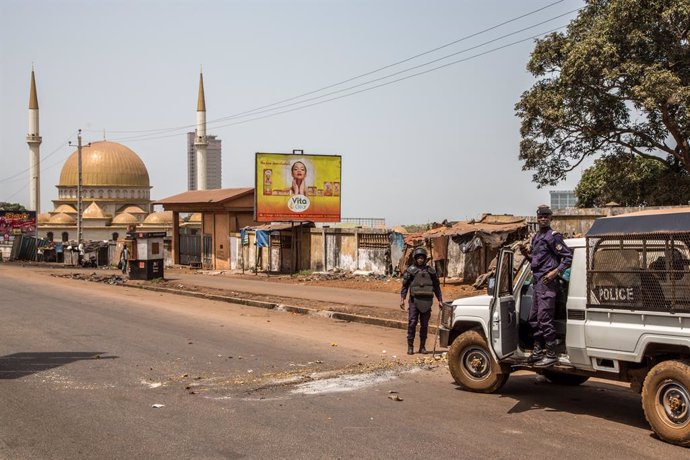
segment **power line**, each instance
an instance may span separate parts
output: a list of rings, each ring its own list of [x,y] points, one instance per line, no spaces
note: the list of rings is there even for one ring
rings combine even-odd
[[[368,88],[364,88],[353,92],[316,102],[306,105],[258,117],[217,126],[215,128],[221,128],[243,124],[307,108],[322,104],[379,88],[448,67],[453,65],[471,60],[522,43],[538,38],[542,36],[559,30],[567,26],[567,23],[556,28],[519,40],[504,45],[461,59],[454,61],[429,69],[401,77],[397,79],[379,84]],[[178,136],[182,133],[171,134],[153,137],[137,139],[131,139],[130,142],[145,141]]]
[[[274,106],[282,103],[287,102],[347,83],[352,81],[410,61],[422,56],[426,55],[488,32],[523,18],[544,10],[565,0],[559,0],[543,7],[479,31],[442,45],[435,48],[385,66],[347,79],[309,92],[280,101],[227,117],[217,119],[210,121],[223,121],[227,119],[254,112],[265,108]],[[549,21],[571,13],[580,9],[576,9],[567,13],[560,15],[531,27],[535,27]],[[526,30],[530,27],[521,30]]]
[[[216,128],[232,126],[247,123],[253,121],[299,110],[361,93],[396,83],[425,74],[460,63],[464,62],[495,52],[542,36],[559,30],[567,26],[567,24],[542,33],[485,51],[472,56],[454,61],[429,69],[409,75],[387,82],[339,96],[303,106],[264,116],[228,124],[217,126]]]
[[[262,110],[256,110],[252,113],[242,112],[246,115],[236,115],[218,119],[214,122],[209,122],[209,124],[216,123],[220,120],[225,120],[241,118],[245,118],[254,115],[270,112],[316,100],[364,86],[396,76],[449,58],[461,54],[477,49],[531,29],[581,10],[583,8],[578,8],[540,22],[506,34],[479,44],[418,65],[354,85],[317,96]],[[183,133],[174,133],[176,134],[156,136],[158,135],[145,134],[120,138],[115,140],[131,142],[139,140],[158,139],[177,136]],[[214,126],[216,128],[231,126],[226,124]],[[529,37],[527,40],[541,36],[544,34],[539,34],[533,37]],[[553,30],[558,30],[565,26],[561,26]],[[260,118],[252,118],[251,120],[262,119]],[[500,47],[494,50],[503,49]],[[304,107],[310,107],[310,105]],[[284,111],[282,113],[288,113]]]
[[[422,56],[426,55],[499,28],[503,26],[540,12],[566,0],[558,0],[539,8],[518,16],[444,44],[432,49],[370,71],[348,78],[337,83],[332,84],[295,96],[232,115],[223,117],[208,121],[208,124],[211,124],[236,118],[240,118],[244,115],[249,115],[261,110],[298,99],[307,96],[335,87],[410,61]],[[176,127],[143,130],[115,131],[111,129],[110,133],[149,133],[149,135],[156,135],[196,127],[195,123]],[[95,130],[84,130],[91,132],[98,132]],[[552,20],[564,15],[562,15],[551,19]]]
[[[69,140],[76,132],[76,130],[70,134],[68,138],[59,145],[56,149],[52,151],[44,157],[41,161],[44,161],[49,158],[56,153],[66,145]],[[9,182],[13,179],[24,174],[30,170],[30,168],[26,168],[19,172],[7,177],[0,179],[0,183]]]
[[[398,75],[447,59],[451,57],[471,51],[520,33],[539,26],[572,13],[580,9],[576,9],[555,17],[496,38],[471,47],[450,54],[424,63],[420,64],[371,80],[321,95],[295,102],[290,104],[282,105],[272,109],[263,110],[254,112],[256,114],[264,113],[280,109],[315,100],[360,87]],[[226,117],[226,119],[239,118],[245,118],[240,116]]]

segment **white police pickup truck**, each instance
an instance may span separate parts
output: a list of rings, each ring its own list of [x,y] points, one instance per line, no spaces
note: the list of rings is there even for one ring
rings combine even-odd
[[[641,393],[644,413],[654,432],[664,441],[690,447],[690,207],[673,211],[649,211],[598,219],[584,238],[565,240],[574,253],[568,282],[560,278],[556,312],[556,326],[561,342],[558,363],[548,368],[534,369],[527,362],[532,346],[531,331],[527,321],[533,301],[532,273],[527,262],[514,270],[512,250],[503,249],[499,255],[494,286],[487,295],[459,299],[441,306],[440,345],[449,347],[448,358],[450,372],[458,386],[469,391],[489,393],[498,391],[506,382],[511,372],[517,369],[533,369],[555,384],[578,385],[593,377],[630,382],[632,389]]]

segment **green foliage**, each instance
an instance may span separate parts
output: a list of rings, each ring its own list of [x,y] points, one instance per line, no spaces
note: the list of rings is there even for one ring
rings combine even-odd
[[[594,165],[586,170],[575,190],[578,200],[578,206],[585,207],[600,207],[612,201],[625,206],[638,206],[642,205],[655,206],[687,204],[690,200],[690,174],[679,165],[677,161],[671,161],[666,164],[632,154],[625,154],[601,158],[595,161]]]
[[[626,154],[636,154],[665,164],[668,156],[673,157],[686,171],[690,162],[690,42],[690,0],[588,0],[586,6],[570,24],[565,33],[554,33],[537,41],[527,68],[538,80],[521,98],[515,108],[521,124],[520,158],[523,162],[523,170],[534,170],[533,180],[540,186],[555,185],[586,158],[593,155],[613,156]]]
[[[27,211],[25,207],[22,205],[18,203],[0,202],[0,210],[17,212],[26,211]]]

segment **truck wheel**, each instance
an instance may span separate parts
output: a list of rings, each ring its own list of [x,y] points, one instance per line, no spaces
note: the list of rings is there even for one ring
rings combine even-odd
[[[509,373],[503,373],[499,364],[493,357],[484,338],[477,331],[467,331],[455,339],[448,352],[448,360],[450,372],[457,384],[465,390],[484,393],[492,393],[497,391],[508,381]]]
[[[642,403],[645,416],[654,432],[664,441],[683,446],[690,446],[690,364],[686,361],[669,360],[660,363],[653,367],[644,380],[642,391]]]
[[[586,382],[590,377],[586,376],[572,374],[562,373],[550,371],[544,371],[543,374],[551,383],[559,385],[572,386],[577,386],[582,384]]]

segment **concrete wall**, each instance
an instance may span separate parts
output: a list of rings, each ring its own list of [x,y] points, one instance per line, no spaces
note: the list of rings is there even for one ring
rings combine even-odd
[[[614,207],[592,208],[569,208],[555,211],[552,220],[552,228],[560,232],[568,237],[579,235],[584,235],[591,227],[593,223],[597,218],[625,214],[644,210],[663,209],[672,209],[687,206],[665,206],[651,207]],[[536,218],[532,216],[531,220],[536,222]]]
[[[358,233],[373,231],[369,229],[351,229],[317,228],[308,229],[295,229],[295,237],[292,243],[297,249],[272,247],[258,249],[261,256],[258,270],[265,271],[270,267],[271,271],[289,273],[293,268],[292,258],[296,251],[298,258],[296,265],[296,270],[324,271],[337,269],[346,271],[365,270],[380,274],[387,274],[390,264],[390,246],[383,248],[358,248]],[[249,246],[244,247],[245,256],[244,261],[245,270],[255,270],[257,249],[254,244],[255,240],[254,232],[249,231]],[[238,234],[232,248],[237,248],[233,255],[233,261],[228,264],[234,268],[242,268],[242,257]],[[376,233],[389,234],[385,231],[372,230]],[[324,234],[326,245],[325,249],[326,261],[324,259]],[[283,234],[291,234],[291,230],[284,230]]]
[[[447,277],[459,278],[467,282],[473,282],[478,276],[486,271],[484,261],[485,255],[488,249],[484,244],[482,247],[466,253],[462,252],[461,247],[462,243],[457,243],[450,237],[448,245]]]
[[[230,251],[228,237],[230,230],[229,215],[226,213],[214,213],[213,246],[215,266],[215,270],[226,270],[230,268]]]
[[[387,274],[391,272],[390,262],[391,252],[389,249],[358,248],[358,259],[357,268],[358,270],[371,271],[377,274]]]
[[[324,271],[324,234],[321,229],[315,229],[305,233],[306,239],[311,243],[303,245],[304,250],[300,252],[304,261],[305,269],[316,271]],[[325,232],[326,229],[322,230]]]
[[[380,234],[388,236],[389,232],[382,229],[353,229],[331,228],[323,228],[319,229],[312,229],[310,233],[310,241],[311,245],[310,258],[311,262],[310,269],[314,271],[325,271],[337,269],[348,271],[362,270],[371,271],[377,274],[387,274],[391,263],[390,255],[391,249],[388,243],[385,248],[366,248],[360,247],[358,236],[365,234]],[[326,238],[325,246],[326,256],[326,263],[324,267],[324,233]]]

